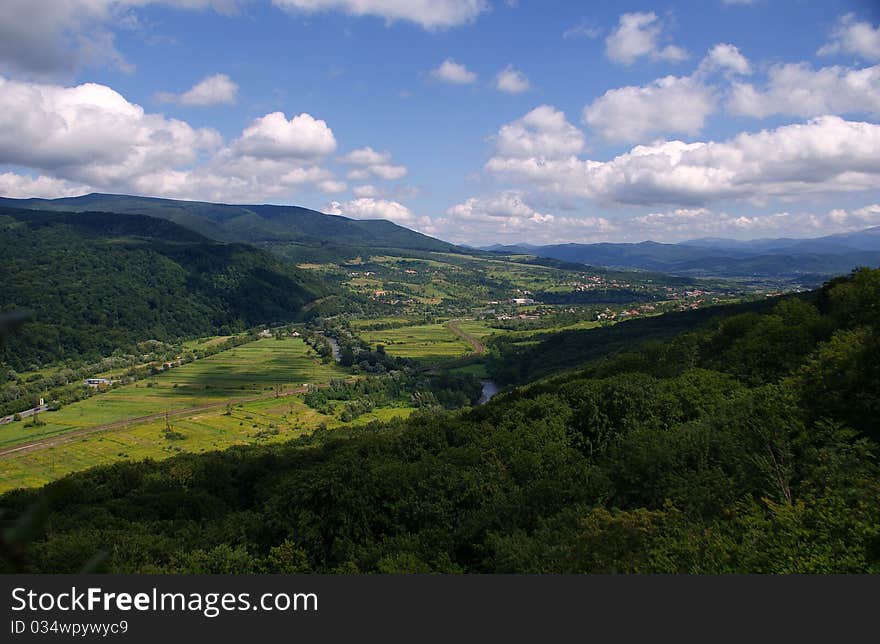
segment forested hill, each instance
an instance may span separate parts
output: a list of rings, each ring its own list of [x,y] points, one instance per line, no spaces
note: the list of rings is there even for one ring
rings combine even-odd
[[[385,220],[356,220],[341,216],[329,215],[302,207],[266,205],[231,205],[122,195],[91,194],[83,196],[55,199],[14,199],[0,198],[0,206],[55,211],[96,211],[146,215],[171,221],[215,240],[260,243],[296,242],[319,246],[325,244],[373,248],[395,248],[443,252],[456,250],[456,246],[411,230]]]
[[[656,343],[601,357],[570,373],[501,394],[484,406],[467,412],[422,414],[392,425],[324,432],[286,444],[178,457],[160,462],[122,463],[67,477],[40,490],[19,491],[2,496],[5,569],[41,572],[75,572],[94,560],[114,572],[607,572],[722,573],[731,572],[880,573],[880,271],[865,270],[830,283],[811,298],[779,300],[769,311],[742,313]]]
[[[32,314],[27,323],[0,347],[0,360],[19,370],[67,358],[95,358],[148,339],[168,340],[186,336],[236,330],[264,323],[291,321],[301,312],[303,306],[323,294],[323,287],[291,266],[250,245],[217,243],[171,222],[146,216],[99,213],[54,213],[0,208],[0,302],[3,310],[28,309]]]

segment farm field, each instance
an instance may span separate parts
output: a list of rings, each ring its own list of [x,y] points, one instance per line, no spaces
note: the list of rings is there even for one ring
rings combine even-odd
[[[457,319],[455,324],[461,331],[478,339],[484,338],[494,333],[505,333],[506,331],[490,327],[490,321],[481,320]]]
[[[237,445],[280,442],[310,433],[323,424],[328,430],[344,425],[338,418],[322,414],[304,404],[300,395],[235,404],[228,415],[224,407],[171,420],[173,438],[166,437],[164,420],[79,437],[63,444],[36,451],[11,455],[0,461],[0,493],[21,487],[39,486],[70,473],[121,460],[134,461],[148,458],[159,460],[185,452],[198,453],[225,449]],[[409,416],[413,407],[390,407],[377,409],[361,416],[345,425],[359,425]]]
[[[428,325],[418,325],[378,331],[369,331],[360,333],[359,337],[373,346],[379,344],[384,345],[386,352],[393,356],[413,359],[426,362],[440,362],[460,357],[470,352],[471,348],[466,342],[458,337],[444,324],[432,324]]]
[[[232,398],[247,398],[266,393],[276,385],[300,386],[304,383],[319,383],[344,376],[346,372],[334,364],[322,364],[300,338],[273,339],[268,337],[170,370],[151,378],[140,381],[40,415],[43,425],[28,427],[26,421],[11,423],[0,428],[0,447],[6,447],[79,429],[170,411],[219,402]]]

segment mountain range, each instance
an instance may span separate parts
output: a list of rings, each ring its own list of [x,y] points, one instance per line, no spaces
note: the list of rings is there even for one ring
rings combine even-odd
[[[18,199],[0,198],[0,207],[63,212],[108,212],[133,215],[145,215],[170,221],[214,241],[247,243],[273,247],[281,256],[294,261],[331,261],[355,255],[364,250],[391,248],[413,252],[471,252],[453,244],[411,230],[386,220],[359,220],[320,212],[297,206],[260,205],[234,205],[123,195],[93,193],[81,196],[55,199]],[[784,279],[818,283],[828,276],[850,272],[856,266],[880,266],[880,226],[860,231],[808,239],[781,238],[744,241],[719,238],[701,238],[678,243],[661,242],[570,244],[535,246],[527,244],[489,246],[478,250],[530,255],[575,264],[652,271],[691,277],[740,277],[766,279]]]
[[[810,239],[797,239],[785,238],[744,241],[715,238],[702,238],[679,243],[662,243],[651,241],[636,243],[620,243],[568,244],[538,246],[530,245],[496,245],[483,249],[501,253],[523,253],[588,265],[657,271],[675,275],[728,277],[782,277],[789,278],[818,277],[844,273],[859,265],[874,266],[880,265],[880,226],[865,230]]]

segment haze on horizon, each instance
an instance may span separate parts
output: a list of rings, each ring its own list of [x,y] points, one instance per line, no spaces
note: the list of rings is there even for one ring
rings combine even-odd
[[[0,196],[49,198],[103,192],[234,203],[294,204],[355,218],[383,218],[445,240],[472,245],[728,238],[815,237],[880,225],[880,8],[871,1],[721,0],[667,3],[633,2],[587,10],[577,3],[500,0],[161,0],[9,0],[0,7]]]

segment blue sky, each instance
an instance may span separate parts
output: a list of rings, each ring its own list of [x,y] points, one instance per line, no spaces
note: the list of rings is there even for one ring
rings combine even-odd
[[[100,191],[243,203],[296,204],[357,218],[387,218],[417,230],[461,243],[676,240],[707,236],[737,237],[814,236],[880,225],[880,3],[871,1],[785,0],[614,3],[459,0],[7,0],[0,9],[0,195],[53,197]]]

